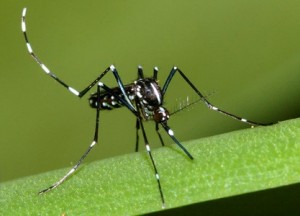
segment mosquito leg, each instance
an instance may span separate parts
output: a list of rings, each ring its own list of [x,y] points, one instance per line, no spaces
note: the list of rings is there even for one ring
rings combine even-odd
[[[139,132],[140,126],[138,118],[136,120],[136,141],[135,152],[138,152],[139,146]]]
[[[165,208],[165,201],[161,185],[159,174],[152,155],[149,143],[147,139],[147,138],[143,124],[140,118],[139,119],[139,120],[143,136],[146,149],[147,152],[149,156],[154,169],[155,177],[157,181],[158,187],[159,190],[162,203],[162,208]]]
[[[173,67],[168,77],[165,82],[164,87],[163,85],[162,91],[163,99],[170,82],[177,71],[186,82],[195,92],[206,105],[208,108],[212,110],[228,116],[239,121],[255,126],[260,126],[258,125],[265,126],[274,124],[272,123],[268,123],[268,124],[251,121],[246,119],[230,113],[226,111],[220,109],[210,103],[204,96],[193,84],[179,68],[175,67]]]
[[[153,70],[153,79],[156,80],[157,80],[158,69],[159,68],[155,66]]]
[[[97,83],[109,72],[112,72],[117,82],[119,87],[123,94],[125,99],[128,103],[129,106],[131,106],[131,109],[135,109],[130,102],[130,101],[125,91],[124,86],[118,73],[114,65],[109,66],[105,71],[104,71],[94,80],[85,88],[81,91],[78,91],[64,82],[53,73],[51,71],[38,57],[33,50],[28,38],[26,24],[26,16],[27,8],[24,8],[22,12],[21,25],[21,29],[23,33],[26,44],[27,49],[29,53],[42,69],[44,72],[55,80],[60,84],[66,88],[72,93],[77,96],[81,98],[82,97]]]
[[[138,79],[144,79],[143,69],[141,65],[139,65],[138,68]]]
[[[47,192],[57,187],[63,183],[66,179],[76,171],[83,161],[87,156],[96,144],[97,144],[98,140],[99,121],[100,115],[100,105],[98,102],[97,106],[96,113],[95,129],[94,133],[94,137],[93,141],[90,145],[86,151],[81,157],[74,167],[62,178],[58,181],[49,187],[39,192],[39,194],[42,194]],[[97,89],[97,94],[98,100],[99,102],[100,96],[100,86],[98,86]]]
[[[169,126],[168,126],[166,122],[162,122],[161,124],[165,130],[172,139],[183,151],[189,158],[193,160],[194,159],[193,157],[183,145],[178,141],[174,135],[173,129],[172,131]]]

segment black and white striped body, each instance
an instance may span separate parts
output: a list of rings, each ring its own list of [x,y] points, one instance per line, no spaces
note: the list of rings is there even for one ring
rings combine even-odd
[[[91,108],[95,108],[96,109],[99,102],[100,109],[103,110],[111,110],[116,108],[120,108],[124,106],[112,93],[103,90],[101,91],[99,97],[97,92],[92,94],[88,100]],[[118,96],[124,99],[125,99],[120,88],[116,87],[111,89],[114,93],[115,94],[120,95]],[[128,94],[131,90],[131,86],[126,87],[128,88],[125,87],[125,90]]]

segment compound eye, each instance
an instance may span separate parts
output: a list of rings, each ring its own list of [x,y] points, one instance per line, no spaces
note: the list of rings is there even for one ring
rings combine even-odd
[[[159,123],[167,121],[169,118],[169,113],[167,109],[166,111],[166,109],[162,107],[158,107],[158,108],[154,110],[153,119],[156,123]]]

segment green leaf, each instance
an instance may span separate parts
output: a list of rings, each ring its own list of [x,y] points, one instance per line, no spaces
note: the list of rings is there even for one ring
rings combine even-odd
[[[196,159],[191,160],[175,145],[160,148],[153,150],[153,155],[160,174],[162,186],[166,202],[166,208],[172,208],[214,199],[282,186],[300,182],[300,118],[279,123],[272,126],[242,130],[216,136],[182,143]],[[37,192],[53,183],[65,174],[69,169],[57,170],[0,184],[0,215],[18,215],[22,214],[35,215],[59,215],[63,214],[70,215],[137,215],[161,210],[161,201],[152,167],[146,152],[140,152],[112,158],[83,165],[78,171],[62,185],[56,189],[43,195],[37,195]]]

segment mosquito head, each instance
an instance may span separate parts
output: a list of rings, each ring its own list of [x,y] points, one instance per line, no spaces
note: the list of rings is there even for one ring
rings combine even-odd
[[[160,123],[165,122],[169,119],[170,115],[169,117],[169,111],[165,108],[161,106],[160,106],[156,108],[155,109],[153,115],[153,119],[156,123]]]

